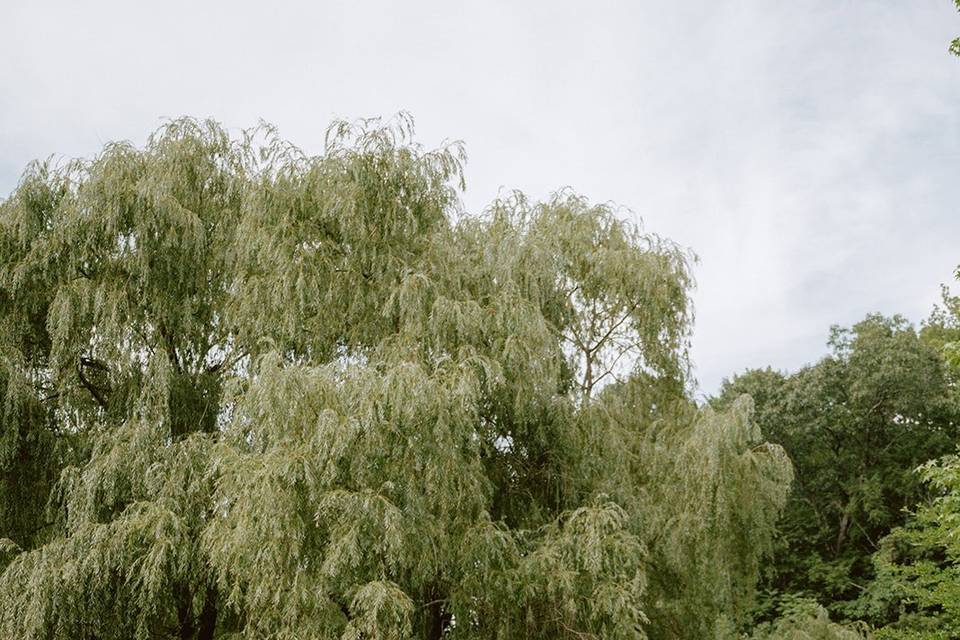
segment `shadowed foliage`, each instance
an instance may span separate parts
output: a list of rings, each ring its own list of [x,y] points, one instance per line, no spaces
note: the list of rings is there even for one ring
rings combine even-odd
[[[871,316],[849,329],[833,328],[829,343],[831,355],[789,376],[768,369],[749,371],[726,382],[714,405],[720,407],[747,392],[757,403],[757,420],[766,435],[785,448],[795,465],[796,481],[781,525],[776,555],[766,567],[763,586],[768,595],[764,617],[776,612],[780,596],[801,594],[816,599],[837,618],[883,624],[896,614],[880,605],[870,587],[876,575],[872,556],[879,548],[881,539],[906,520],[906,512],[925,496],[924,486],[913,470],[917,465],[953,450],[958,436],[958,408],[953,375],[944,363],[941,344],[952,335],[948,320],[941,311],[919,333],[900,317]]]

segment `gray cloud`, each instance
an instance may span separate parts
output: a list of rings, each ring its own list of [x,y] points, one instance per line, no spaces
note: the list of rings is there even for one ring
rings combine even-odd
[[[466,208],[479,211],[503,188],[519,188],[538,198],[566,184],[597,200],[612,200],[635,211],[647,227],[698,252],[694,356],[702,388],[714,392],[723,376],[750,366],[795,367],[820,356],[829,324],[854,322],[868,312],[903,313],[916,321],[925,316],[959,260],[960,61],[946,56],[946,44],[960,29],[960,20],[948,0],[648,3],[370,2],[89,3],[13,0],[0,9],[0,193],[9,193],[28,160],[49,155],[89,156],[110,139],[141,141],[166,115],[210,115],[237,129],[265,118],[307,150],[320,150],[325,127],[332,118],[390,114],[405,108],[415,115],[421,140],[430,146],[450,137],[465,140],[469,154]]]

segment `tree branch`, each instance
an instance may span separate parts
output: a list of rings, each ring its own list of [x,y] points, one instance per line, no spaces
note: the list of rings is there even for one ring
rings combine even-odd
[[[77,363],[76,370],[79,380],[84,387],[93,397],[101,409],[107,410],[107,402],[100,389],[90,382],[85,376],[80,362]]]

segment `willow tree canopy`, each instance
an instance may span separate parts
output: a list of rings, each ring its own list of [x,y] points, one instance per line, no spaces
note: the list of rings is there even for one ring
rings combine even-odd
[[[699,638],[731,636],[750,607],[758,560],[768,547],[791,476],[783,451],[763,443],[745,400],[724,414],[698,409],[688,398],[689,254],[623,220],[616,210],[564,191],[539,204],[512,194],[475,216],[459,210],[463,152],[457,144],[428,152],[414,143],[408,118],[385,125],[372,121],[331,126],[324,155],[309,157],[264,126],[234,138],[216,122],[180,119],[161,127],[144,146],[109,144],[93,161],[32,165],[0,210],[0,565],[0,637],[29,639],[294,638]]]

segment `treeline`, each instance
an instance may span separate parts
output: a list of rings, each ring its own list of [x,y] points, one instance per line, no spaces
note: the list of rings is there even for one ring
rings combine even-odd
[[[901,317],[869,316],[851,328],[832,327],[828,341],[830,355],[790,375],[767,369],[749,370],[726,381],[710,404],[720,410],[748,394],[756,404],[755,418],[766,438],[784,447],[794,464],[794,482],[776,537],[775,549],[761,571],[756,619],[767,621],[813,603],[821,604],[835,621],[866,623],[881,638],[951,638],[960,636],[960,584],[958,572],[960,524],[960,465],[954,455],[960,434],[960,401],[956,349],[960,344],[960,300],[944,291],[943,302],[918,331]]]

